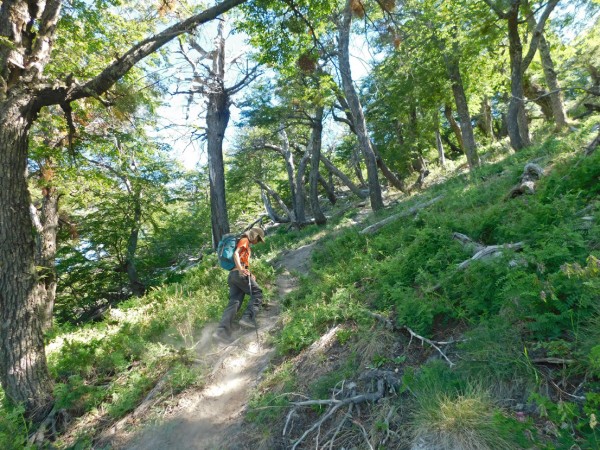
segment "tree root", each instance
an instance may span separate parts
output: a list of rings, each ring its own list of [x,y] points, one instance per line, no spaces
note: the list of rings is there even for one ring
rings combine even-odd
[[[287,416],[282,435],[290,434],[293,427],[290,427],[290,423],[297,414],[298,408],[316,406],[326,406],[328,410],[304,432],[293,444],[290,450],[295,450],[311,433],[316,432],[316,448],[319,448],[319,440],[323,425],[328,421],[341,409],[347,407],[347,410],[337,422],[332,423],[331,428],[324,433],[325,442],[320,448],[336,449],[335,443],[343,427],[349,419],[359,429],[369,448],[373,448],[367,431],[353,415],[353,411],[358,408],[360,404],[376,402],[385,396],[386,392],[396,392],[401,382],[394,372],[379,370],[371,370],[359,376],[359,380],[371,385],[376,384],[376,392],[356,393],[357,383],[342,381],[341,388],[333,390],[332,398],[320,400],[308,400],[291,402],[292,408]]]
[[[29,444],[37,448],[42,448],[46,440],[52,436],[56,436],[60,428],[60,427],[56,425],[62,424],[63,425],[70,421],[70,416],[65,409],[56,410],[54,408],[42,422],[34,433],[31,434],[28,439]]]

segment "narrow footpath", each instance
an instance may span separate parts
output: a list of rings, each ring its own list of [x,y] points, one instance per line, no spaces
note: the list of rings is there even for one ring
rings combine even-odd
[[[268,306],[262,309],[257,319],[258,331],[254,330],[239,329],[234,332],[234,341],[228,345],[211,343],[210,336],[216,325],[206,327],[198,351],[198,359],[204,362],[210,372],[203,389],[186,393],[174,400],[169,408],[159,413],[155,409],[144,417],[136,419],[136,433],[126,431],[127,427],[115,431],[110,441],[109,448],[135,450],[193,449],[212,450],[231,449],[227,442],[239,432],[251,391],[256,386],[274,354],[274,349],[269,343],[269,334],[275,332],[279,322],[280,300],[295,289],[297,280],[291,273],[307,273],[313,243],[283,254],[274,264],[281,271],[276,280],[276,293]]]

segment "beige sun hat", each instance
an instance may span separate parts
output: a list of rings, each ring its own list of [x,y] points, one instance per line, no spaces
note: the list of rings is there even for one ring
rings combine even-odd
[[[264,238],[265,234],[263,229],[258,227],[253,227],[245,233],[248,238],[248,239],[253,240],[257,242],[264,242]]]

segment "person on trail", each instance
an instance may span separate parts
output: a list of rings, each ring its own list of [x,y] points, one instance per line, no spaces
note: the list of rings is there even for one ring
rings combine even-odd
[[[249,272],[251,252],[251,246],[260,242],[264,242],[264,232],[261,228],[255,227],[242,234],[240,239],[237,244],[233,258],[235,266],[230,272],[228,276],[228,283],[230,300],[223,314],[218,327],[212,336],[217,340],[225,343],[229,343],[231,339],[231,330],[234,319],[241,307],[246,294],[250,294],[250,300],[239,322],[242,327],[253,328],[255,325],[256,316],[263,299],[263,293],[254,276]]]

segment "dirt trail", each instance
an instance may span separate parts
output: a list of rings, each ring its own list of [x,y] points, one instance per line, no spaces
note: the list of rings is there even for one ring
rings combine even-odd
[[[268,308],[262,309],[257,319],[258,325],[258,342],[255,330],[239,330],[234,333],[235,342],[227,346],[213,344],[201,351],[200,359],[208,360],[211,373],[204,388],[192,393],[188,392],[177,400],[177,405],[164,413],[163,417],[145,425],[132,436],[124,430],[116,433],[111,440],[112,448],[136,450],[191,449],[211,449],[219,450],[232,448],[226,442],[239,430],[251,390],[258,382],[273,355],[274,350],[267,342],[267,335],[274,330],[279,318],[279,300],[295,288],[296,280],[291,273],[306,273],[308,269],[309,257],[314,244],[310,244],[284,254],[274,266],[283,271],[277,278],[276,299]],[[205,333],[207,337],[214,328],[208,327]]]

